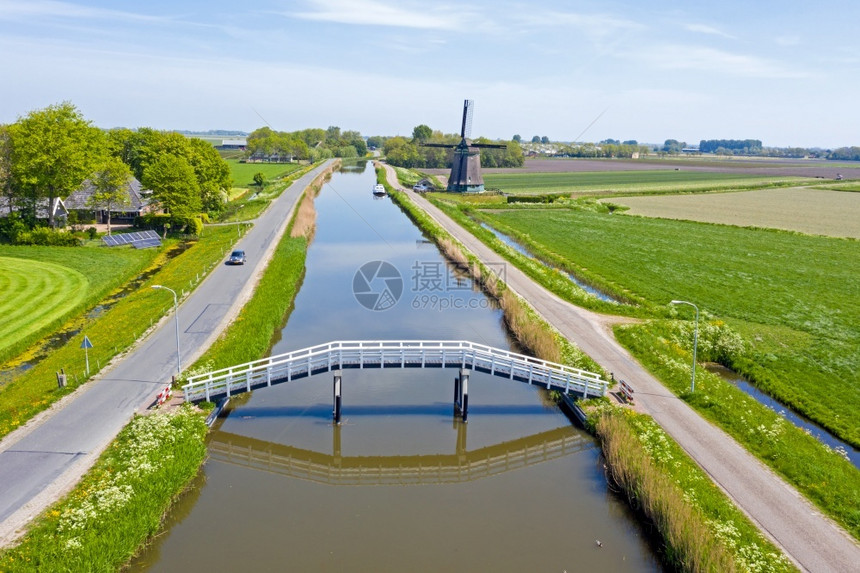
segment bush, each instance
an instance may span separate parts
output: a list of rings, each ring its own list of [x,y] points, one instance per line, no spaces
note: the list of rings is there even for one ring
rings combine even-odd
[[[16,243],[19,236],[27,231],[27,226],[17,213],[11,213],[8,217],[0,218],[0,238],[4,239],[12,243]]]
[[[92,227],[87,228],[86,231],[88,238],[92,240],[97,238],[98,234],[96,227],[90,226]]]
[[[46,227],[37,227],[31,230],[18,233],[14,243],[20,245],[66,246],[81,246],[81,241],[70,232],[60,231]]]

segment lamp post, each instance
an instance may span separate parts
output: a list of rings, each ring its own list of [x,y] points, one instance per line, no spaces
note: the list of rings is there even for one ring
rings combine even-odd
[[[673,300],[669,303],[674,305],[685,304],[693,307],[696,312],[695,319],[694,342],[692,366],[691,387],[691,393],[695,392],[695,377],[696,363],[697,343],[698,329],[699,311],[697,306],[691,302],[679,300]]]
[[[169,290],[172,293],[174,301],[175,326],[177,354],[177,361],[178,375],[181,375],[182,371],[181,364],[181,357],[179,339],[178,305],[176,292],[171,288],[160,285],[152,285],[152,288],[157,289]]]

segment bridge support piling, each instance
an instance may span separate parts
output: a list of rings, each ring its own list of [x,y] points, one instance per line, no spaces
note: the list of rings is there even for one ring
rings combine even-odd
[[[456,415],[459,411],[461,407],[461,391],[460,378],[455,376],[454,383],[454,414]]]
[[[339,370],[334,373],[333,379],[333,399],[334,403],[333,408],[333,419],[335,424],[340,424],[341,420],[342,394],[341,396],[342,374]]]
[[[468,412],[468,386],[469,374],[467,369],[461,369],[459,378],[460,380],[461,404],[461,413],[463,422],[467,422]]]

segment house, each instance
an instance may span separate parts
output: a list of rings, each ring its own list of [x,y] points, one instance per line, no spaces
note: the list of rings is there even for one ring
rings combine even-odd
[[[132,177],[127,184],[127,190],[129,201],[124,205],[111,205],[111,223],[133,223],[137,217],[149,213],[159,211],[158,207],[151,200],[151,191],[142,188],[141,184],[136,178]],[[108,219],[107,212],[107,205],[91,205],[91,198],[95,190],[91,180],[86,180],[79,188],[66,198],[65,207],[70,211],[75,211],[87,215],[94,214],[97,223],[106,223]]]

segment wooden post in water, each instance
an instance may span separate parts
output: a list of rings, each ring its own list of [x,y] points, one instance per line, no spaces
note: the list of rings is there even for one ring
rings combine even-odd
[[[460,372],[461,410],[463,422],[467,422],[468,412],[468,386],[469,374],[467,369],[461,369]]]
[[[461,393],[460,378],[455,376],[454,383],[454,413],[455,415],[459,412],[461,404]]]
[[[334,399],[333,418],[335,424],[340,424],[341,420],[342,394],[341,395],[342,377],[342,372],[338,370],[334,372],[333,389]]]

